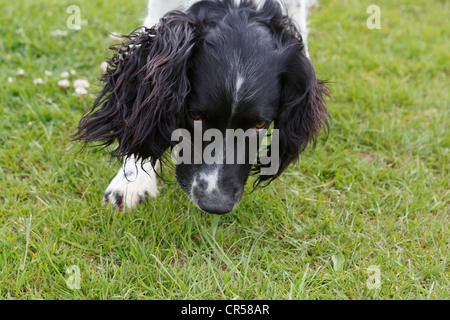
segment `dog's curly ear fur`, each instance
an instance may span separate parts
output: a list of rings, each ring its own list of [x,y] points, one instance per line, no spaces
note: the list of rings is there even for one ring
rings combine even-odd
[[[160,20],[160,24],[150,29],[144,28],[137,29],[124,38],[128,40],[113,48],[116,52],[112,59],[108,61],[109,66],[107,71],[102,78],[104,85],[103,89],[94,102],[92,109],[87,112],[80,121],[74,140],[87,142],[100,141],[102,146],[107,147],[117,141],[119,146],[112,152],[112,156],[121,157],[134,155],[138,158],[151,158],[153,163],[160,159],[166,149],[172,146],[171,137],[172,132],[179,127],[185,116],[185,100],[191,88],[187,76],[188,61],[195,45],[195,30],[192,19],[186,14],[178,11],[171,11]]]
[[[281,175],[290,163],[297,160],[301,152],[305,150],[310,143],[315,147],[318,135],[323,127],[329,132],[329,115],[326,105],[325,97],[330,95],[324,83],[316,78],[315,70],[305,52],[301,36],[293,22],[286,17],[279,20],[279,42],[281,46],[280,50],[283,62],[280,80],[281,91],[278,115],[274,122],[274,128],[279,130],[279,165],[278,172],[273,175],[260,175],[256,183],[260,184],[263,180],[269,183]],[[257,170],[261,170],[261,165]]]
[[[329,96],[329,93],[323,82],[316,78],[315,71],[309,60],[303,53],[289,61],[282,77],[282,89],[279,115],[275,121],[275,128],[279,129],[280,137],[280,166],[277,175],[278,176],[285,170],[290,163],[297,160],[301,152],[305,150],[310,142],[315,148],[317,140],[317,137],[323,127],[329,132],[329,114],[326,107],[325,96]]]

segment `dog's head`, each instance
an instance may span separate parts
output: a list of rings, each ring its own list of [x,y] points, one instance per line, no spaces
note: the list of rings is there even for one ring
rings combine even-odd
[[[213,213],[228,213],[240,202],[246,182],[251,172],[259,174],[256,184],[275,180],[311,141],[315,144],[317,135],[323,126],[328,127],[328,114],[323,96],[328,94],[322,82],[316,78],[314,69],[305,54],[301,36],[289,18],[283,15],[280,6],[274,1],[266,1],[263,7],[258,9],[250,0],[237,4],[233,0],[197,2],[185,12],[173,11],[165,15],[156,27],[136,31],[127,36],[128,40],[116,48],[116,54],[110,61],[107,73],[103,76],[104,86],[93,107],[80,121],[76,139],[87,141],[100,140],[106,147],[117,141],[119,145],[111,154],[121,157],[135,155],[139,158],[150,158],[153,164],[164,157],[164,153],[184,141],[185,147],[179,154],[190,161],[176,164],[176,177],[180,186],[201,209]],[[261,137],[271,125],[278,139],[276,147],[269,145],[267,154],[277,161],[275,170],[263,170],[272,165],[259,161],[258,152]],[[215,161],[195,160],[196,154],[204,155],[206,151]],[[180,129],[189,136],[174,140],[174,133]],[[229,137],[228,132],[246,132],[243,137]],[[257,141],[258,148],[250,148],[251,141]],[[201,140],[200,145],[194,143],[198,132]]]

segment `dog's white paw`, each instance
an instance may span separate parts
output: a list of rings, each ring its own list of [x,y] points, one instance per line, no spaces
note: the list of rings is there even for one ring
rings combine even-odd
[[[155,198],[158,193],[157,187],[156,174],[149,161],[136,161],[131,157],[125,161],[123,166],[107,188],[104,195],[103,200],[104,203],[110,203],[114,206],[122,209],[126,208],[130,209],[134,209],[140,204],[148,201],[148,198]]]

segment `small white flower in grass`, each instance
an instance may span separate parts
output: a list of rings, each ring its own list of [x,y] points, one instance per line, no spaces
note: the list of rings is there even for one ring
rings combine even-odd
[[[41,78],[36,78],[38,79],[34,79],[34,84],[39,85],[43,83],[43,79]]]
[[[75,91],[76,94],[82,96],[80,95],[84,95],[88,94],[88,92],[85,88],[81,87],[77,87],[76,86]]]
[[[111,33],[109,37],[110,37],[111,40],[117,42],[121,42],[123,39],[122,35],[118,33],[113,33],[115,32]]]
[[[65,79],[58,81],[58,86],[62,87],[63,88],[67,88],[71,85],[70,84],[69,80]]]
[[[84,79],[78,79],[74,81],[74,87],[77,88],[85,88],[85,89],[89,88],[90,85],[88,81]]]
[[[54,31],[50,34],[54,37],[64,37],[68,35],[68,32],[66,31],[62,31],[58,29]]]
[[[12,82],[13,84],[13,78],[12,77],[8,77],[7,82],[11,84]]]
[[[45,76],[49,77],[53,75],[53,73],[51,71],[45,70]]]
[[[66,71],[66,72],[61,73],[60,77],[65,78],[69,77],[69,72]]]
[[[76,75],[76,71],[72,69],[71,71],[70,69],[70,74],[72,75]]]
[[[20,69],[17,70],[16,74],[20,76],[22,76],[26,73],[25,72],[24,70],[20,68]]]
[[[103,61],[100,65],[100,67],[102,71],[106,72],[108,67],[108,63],[104,61],[104,63]]]

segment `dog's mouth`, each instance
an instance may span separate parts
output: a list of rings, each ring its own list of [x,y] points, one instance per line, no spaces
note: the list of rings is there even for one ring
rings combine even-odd
[[[185,193],[189,196],[191,200],[199,209],[212,214],[227,214],[234,210],[239,204],[242,198],[248,174],[244,175],[245,179],[240,178],[240,175],[231,175],[225,170],[223,166],[204,166],[196,167],[192,165],[178,165],[176,168],[176,174],[177,182]],[[234,168],[235,170],[240,168]]]
[[[206,194],[198,189],[197,190],[194,184],[190,197],[193,203],[197,206],[202,210],[209,213],[214,214],[218,214],[220,215],[229,213],[235,209],[239,204],[242,198],[243,193],[243,189],[233,193],[231,195],[227,194],[223,194],[219,191],[214,191],[210,193]]]

